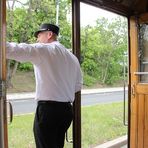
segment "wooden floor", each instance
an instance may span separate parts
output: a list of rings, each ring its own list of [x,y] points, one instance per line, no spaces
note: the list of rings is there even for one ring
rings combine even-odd
[[[127,135],[120,137],[111,141],[109,141],[103,144],[99,145],[93,148],[127,148]]]

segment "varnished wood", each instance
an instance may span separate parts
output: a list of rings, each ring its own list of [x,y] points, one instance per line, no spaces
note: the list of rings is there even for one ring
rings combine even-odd
[[[148,125],[147,127],[148,123],[148,95],[145,95],[145,99],[144,108],[145,109],[144,112],[145,112],[144,117],[144,140],[143,138],[144,144],[144,148],[148,148],[148,139],[147,141],[148,137]]]
[[[145,111],[144,113],[145,109],[144,107],[145,99],[144,94],[139,94],[138,97],[137,102],[138,106],[137,111],[137,146],[138,148],[142,148],[144,144],[143,142],[144,138],[144,117]]]
[[[136,86],[136,90],[138,94],[148,94],[148,84],[137,84]]]
[[[138,54],[138,49],[139,51],[138,44],[138,32],[137,23],[140,23],[147,22],[148,17],[148,14],[143,14],[140,16],[134,16],[130,18],[130,44],[131,48],[130,49],[131,53],[130,60],[131,66],[130,64],[130,69],[131,89],[131,97],[130,116],[130,148],[147,148],[148,145],[146,137],[147,139],[148,137],[148,123],[147,125],[148,117],[148,93],[148,84],[146,83],[140,83],[139,75],[135,75],[134,72],[139,71]]]
[[[6,47],[5,43],[6,45],[6,0],[1,0],[0,3],[0,12],[1,10],[0,15],[0,78],[3,82],[6,81],[6,56],[5,51]],[[7,108],[6,101],[6,96],[5,91],[7,90],[4,90],[3,94],[0,98],[0,104],[1,114],[0,112],[1,119],[0,117],[1,121],[1,130],[2,128],[0,135],[1,133],[1,148],[8,148],[8,138],[7,121],[7,110],[6,106]]]
[[[137,148],[137,143],[138,145],[137,140],[138,140],[137,137],[137,115],[138,107],[138,103],[137,99],[138,97],[135,91],[135,87],[138,81],[138,77],[133,73],[137,70],[138,66],[138,60],[137,62],[138,57],[137,50],[138,46],[137,42],[138,44],[137,35],[137,29],[136,24],[135,17],[131,17],[130,22],[130,45],[131,55],[130,59],[131,59],[130,63],[131,63],[130,69],[131,87],[132,92],[131,95],[131,107],[130,111],[131,109],[130,117],[131,115],[130,124],[130,147],[133,148]]]
[[[139,23],[148,23],[148,13],[143,13],[145,14],[140,14],[139,17]]]
[[[98,7],[115,13],[125,16],[129,17],[130,16],[134,15],[138,15],[142,13],[148,12],[148,1],[146,0],[79,0],[82,2]]]
[[[77,57],[80,62],[80,1],[78,0],[72,0],[72,36],[73,34],[72,38],[73,42],[72,48],[73,46],[73,52]],[[75,100],[73,105],[74,109],[74,113],[73,126],[73,148],[81,148],[81,92],[79,92],[75,94]]]

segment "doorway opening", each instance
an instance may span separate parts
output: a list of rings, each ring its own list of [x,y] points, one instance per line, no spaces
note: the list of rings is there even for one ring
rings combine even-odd
[[[124,17],[118,15],[95,7],[82,3],[80,6],[81,14],[81,66],[83,71],[84,81],[84,90],[82,90],[81,100],[82,106],[82,147],[86,148],[91,147],[92,148],[96,146],[111,140],[127,135],[128,128],[127,124],[128,118],[128,88],[127,90],[128,82],[128,20]]]
[[[100,10],[99,9],[90,16],[87,14],[87,10],[89,13],[95,9],[88,8],[81,2],[81,10],[85,12],[85,17],[81,15],[81,67],[83,71],[84,77],[84,86],[82,92],[82,148],[92,147],[127,134],[127,127],[123,125],[127,123],[127,96],[128,96],[126,87],[128,82],[128,69],[127,32],[127,20],[124,18],[111,13],[106,11]],[[32,25],[36,20],[38,25],[42,22],[38,22],[37,19],[31,20],[32,24],[27,20],[33,16],[35,11],[37,14],[45,12],[40,11],[40,7],[34,11],[31,11],[32,4],[27,2],[23,4],[18,4],[17,8],[14,8],[16,15],[12,15],[16,20],[13,25],[11,22],[9,27],[8,25],[9,37],[13,37],[8,40],[10,41],[25,42],[25,41],[30,42],[36,41],[31,38],[27,38],[33,30],[36,30],[37,25]],[[67,22],[67,15],[63,15],[65,16],[60,16],[62,19],[56,22],[63,26],[60,39],[67,47],[67,48],[71,49],[71,28],[72,24]],[[29,23],[27,28],[19,27],[24,24],[18,24],[18,22],[24,22],[25,18]],[[27,137],[28,142],[31,138],[30,148],[34,146],[33,138],[32,137]],[[50,8],[49,19],[46,15],[46,22],[52,17],[52,11]],[[26,65],[21,65],[21,69],[26,69]],[[12,34],[18,29],[20,32],[17,34]],[[63,2],[60,7],[64,8],[65,6]],[[22,11],[20,5],[23,5],[23,9],[26,11]],[[30,16],[26,16],[26,12],[31,14]],[[108,17],[101,17],[104,13]],[[12,18],[10,14],[8,17],[10,21]],[[31,68],[28,62],[27,64],[27,68]],[[30,124],[30,132],[32,132],[31,128],[33,124]],[[10,143],[10,148],[13,143],[13,139]],[[95,14],[97,14],[95,20],[93,20]],[[52,21],[55,22],[55,14]],[[16,64],[12,63],[9,65],[13,66]],[[71,11],[68,4],[68,11]],[[10,140],[13,136],[14,135],[10,135]],[[41,6],[36,3],[35,7],[36,6]],[[43,8],[47,5],[43,4]],[[72,147],[72,143],[68,148]],[[17,123],[21,120],[18,119]],[[61,11],[66,9],[60,9]],[[62,11],[61,14],[65,14]],[[28,118],[32,119],[32,116]],[[72,133],[68,134],[72,136]],[[47,9],[44,10],[46,13]],[[13,27],[14,30],[10,29]],[[83,10],[84,6],[86,8]],[[14,134],[14,131],[11,132]],[[22,144],[21,140],[19,141]],[[25,31],[29,30],[29,32]],[[19,138],[15,138],[16,140]]]

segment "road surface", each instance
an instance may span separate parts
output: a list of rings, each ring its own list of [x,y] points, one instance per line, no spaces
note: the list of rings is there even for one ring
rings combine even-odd
[[[81,100],[82,100],[81,102],[82,106],[93,105],[101,103],[107,103],[121,101],[123,100],[123,92],[119,91],[120,92],[114,92],[102,93],[88,94],[82,95]],[[12,100],[10,101],[13,107],[13,111],[14,115],[23,114],[31,113],[35,112],[36,105],[36,101],[32,98],[33,99],[16,100]],[[127,92],[126,94],[126,99],[127,97]]]

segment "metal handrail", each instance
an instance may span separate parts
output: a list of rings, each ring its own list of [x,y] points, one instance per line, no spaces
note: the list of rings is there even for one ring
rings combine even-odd
[[[9,105],[10,113],[10,119],[9,124],[11,124],[13,120],[13,108],[11,102],[7,101],[8,105]]]
[[[125,80],[124,82],[124,87],[123,100],[124,100],[123,103],[123,124],[126,126],[128,126],[128,123],[126,121],[126,102],[125,104],[126,100],[125,90],[126,92],[125,85]]]
[[[148,72],[134,72],[135,75],[148,75]]]
[[[73,143],[73,140],[69,140],[68,135],[68,129],[66,132],[66,141],[69,143]]]

